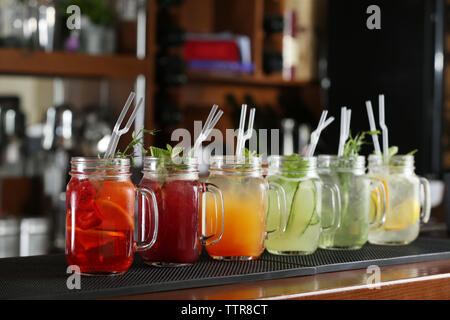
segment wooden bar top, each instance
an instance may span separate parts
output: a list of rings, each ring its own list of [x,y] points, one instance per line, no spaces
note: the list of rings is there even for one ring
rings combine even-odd
[[[309,276],[296,277],[272,280],[259,281],[236,284],[169,291],[124,297],[119,297],[116,299],[181,300],[248,300],[257,299],[280,300],[284,299],[297,300],[311,299],[320,300],[345,300],[349,299],[360,300],[380,300],[384,299],[395,300],[433,299],[445,300],[450,299],[450,259],[380,267],[379,280],[377,288],[373,282],[375,275],[372,269],[364,269],[325,273]],[[427,236],[442,238],[448,238],[447,232],[439,232],[435,233],[429,232]]]
[[[368,288],[368,284],[373,278],[374,273],[365,269],[321,274],[310,276],[251,282],[229,285],[207,287],[163,292],[118,298],[122,299],[178,300],[238,300],[261,299],[387,299],[450,299],[450,260],[440,260],[436,261],[381,267],[379,288]]]

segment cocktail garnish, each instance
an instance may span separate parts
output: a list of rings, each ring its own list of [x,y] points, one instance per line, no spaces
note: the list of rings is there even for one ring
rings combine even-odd
[[[146,134],[155,135],[158,130],[154,130],[142,129],[137,133],[133,132],[132,135],[132,139],[131,141],[123,151],[118,151],[115,153],[115,157],[118,158],[129,158],[131,162],[131,165],[134,166],[134,148],[137,147],[141,149],[144,156],[145,155],[147,154],[147,150],[145,149],[144,142],[144,134]]]
[[[283,173],[282,175],[286,177],[293,178],[301,177],[305,175],[304,174],[300,172],[303,172],[307,170],[309,166],[309,162],[303,159],[303,157],[298,154],[295,153],[285,158],[288,160],[284,162],[282,168]]]
[[[365,140],[367,135],[377,135],[381,133],[378,131],[365,131],[363,132],[358,134],[353,138],[350,131],[348,141],[345,143],[343,155],[342,157],[349,157],[358,156],[362,146],[367,143]]]

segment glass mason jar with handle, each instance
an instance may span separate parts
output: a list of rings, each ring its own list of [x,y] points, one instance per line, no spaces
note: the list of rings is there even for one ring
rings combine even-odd
[[[202,245],[212,245],[220,240],[223,232],[223,198],[221,190],[213,184],[199,182],[198,161],[194,158],[179,158],[174,161],[170,159],[147,157],[144,160],[143,177],[139,185],[151,188],[155,193],[159,210],[159,221],[158,236],[155,244],[151,248],[139,253],[145,263],[155,266],[173,267],[190,265],[197,261],[201,253]],[[212,226],[210,221],[200,214],[201,197],[207,192],[212,195],[214,202],[214,219],[221,222]],[[139,211],[146,212],[150,210],[148,204],[139,202]],[[212,234],[207,235],[201,231],[205,229],[202,223],[211,225]],[[146,221],[146,230],[152,230],[151,221]],[[214,240],[206,241],[212,238]]]
[[[417,238],[420,230],[420,219],[424,223],[428,222],[431,210],[430,201],[429,183],[425,178],[419,177],[414,173],[414,156],[410,155],[398,155],[391,158],[388,166],[382,164],[382,156],[371,155],[369,158],[369,176],[373,179],[380,181],[386,190],[387,194],[386,213],[385,221],[377,227],[370,230],[369,237],[369,242],[374,244],[389,245],[402,245],[409,244]],[[424,201],[423,206],[421,203],[420,190],[422,186],[424,193]],[[375,215],[376,205],[372,205],[372,215]]]
[[[277,229],[285,229],[281,221],[285,221],[286,209],[286,201],[283,188],[275,184],[270,184],[262,177],[261,158],[257,157],[213,156],[210,160],[210,174],[207,181],[216,185],[222,190],[223,194],[225,214],[225,219],[223,235],[221,241],[205,248],[212,258],[219,260],[250,260],[258,258],[264,250],[264,243],[266,236],[266,225],[267,193],[269,189],[277,190],[279,197],[279,218],[280,224]],[[207,196],[206,203],[206,213],[214,222],[215,216],[214,200]]]
[[[130,180],[130,159],[111,159],[85,158],[77,157],[71,159],[71,179],[67,185],[66,196],[66,259],[69,265],[77,265],[83,275],[115,275],[125,273],[132,264],[134,252],[148,249],[155,243],[158,226],[158,209],[154,192],[148,187],[136,188]],[[148,205],[152,207],[153,216],[139,216],[138,222],[141,226],[143,219],[155,221],[153,232],[141,232],[142,228],[138,228],[139,238],[144,240],[136,243],[134,239],[135,211],[135,201],[136,195],[142,197]]]
[[[341,222],[340,227],[335,230],[326,231],[321,233],[319,247],[325,249],[359,249],[368,241],[369,228],[379,225],[384,218],[385,214],[383,206],[386,200],[386,196],[384,185],[378,181],[370,178],[365,174],[365,157],[361,156],[349,157],[341,157],[325,155],[318,156],[318,170],[320,178],[326,183],[332,183],[337,185],[340,191],[341,205]],[[322,216],[324,220],[329,220],[331,208],[329,208],[330,199],[324,196],[322,203]],[[372,193],[378,205],[378,214],[381,220],[370,219],[370,207],[372,199]]]
[[[265,245],[269,253],[283,255],[304,255],[314,253],[318,247],[320,234],[324,231],[332,232],[339,228],[340,222],[340,199],[339,190],[335,184],[323,184],[317,173],[317,158],[297,158],[282,156],[270,156],[268,160],[268,170],[267,181],[279,184],[285,191],[287,203],[287,223],[284,231],[269,233]],[[333,215],[332,224],[327,227],[323,227],[321,219],[322,209],[322,196],[326,188],[330,193],[330,207]],[[268,230],[272,229],[279,223],[272,212],[278,210],[277,203],[269,191],[269,201],[267,223]]]

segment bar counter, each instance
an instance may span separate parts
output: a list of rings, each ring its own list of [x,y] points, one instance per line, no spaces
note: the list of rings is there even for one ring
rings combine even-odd
[[[374,275],[373,270],[363,269],[334,272],[313,275],[227,285],[160,292],[148,294],[118,297],[114,299],[158,300],[248,300],[256,299],[271,300],[403,300],[450,300],[450,259],[404,264],[380,267],[380,282],[376,285],[369,286],[368,283],[373,283]],[[443,232],[423,233],[428,236],[439,238],[449,238],[448,234]]]
[[[237,284],[180,290],[161,292],[148,294],[119,297],[114,299],[180,300],[240,300],[263,299],[273,300],[290,299],[294,300],[313,299],[317,300],[376,299],[408,300],[413,299],[450,299],[450,260],[436,261],[381,267],[381,282],[379,288],[368,288],[367,282],[371,274],[365,269],[328,273],[316,275],[273,280],[260,281]]]
[[[215,261],[205,254],[192,266],[172,268],[148,267],[137,254],[132,266],[124,275],[108,277],[81,277],[68,268],[64,254],[57,254],[29,257],[0,259],[0,299],[141,299],[164,300],[219,300],[290,299],[450,299],[450,238],[422,236],[408,246],[379,246],[367,244],[361,250],[317,250],[314,254],[306,256],[280,256],[263,253],[259,259],[251,261]]]

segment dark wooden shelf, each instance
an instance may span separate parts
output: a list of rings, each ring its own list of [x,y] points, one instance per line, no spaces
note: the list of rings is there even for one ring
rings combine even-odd
[[[316,82],[306,81],[289,81],[283,80],[281,76],[277,75],[272,76],[260,75],[262,76],[255,75],[241,74],[231,73],[227,75],[223,73],[209,72],[194,72],[190,71],[188,74],[188,82],[194,83],[211,84],[224,84],[237,85],[260,86],[285,87],[299,87],[312,85],[317,84]]]
[[[53,52],[49,53],[41,51],[32,51],[21,49],[12,49],[0,48],[0,74],[17,74],[43,76],[61,76],[84,77],[135,77],[141,74],[145,74],[150,64],[145,60],[140,60],[133,56],[125,55],[106,55],[96,56],[79,53],[59,52]]]

